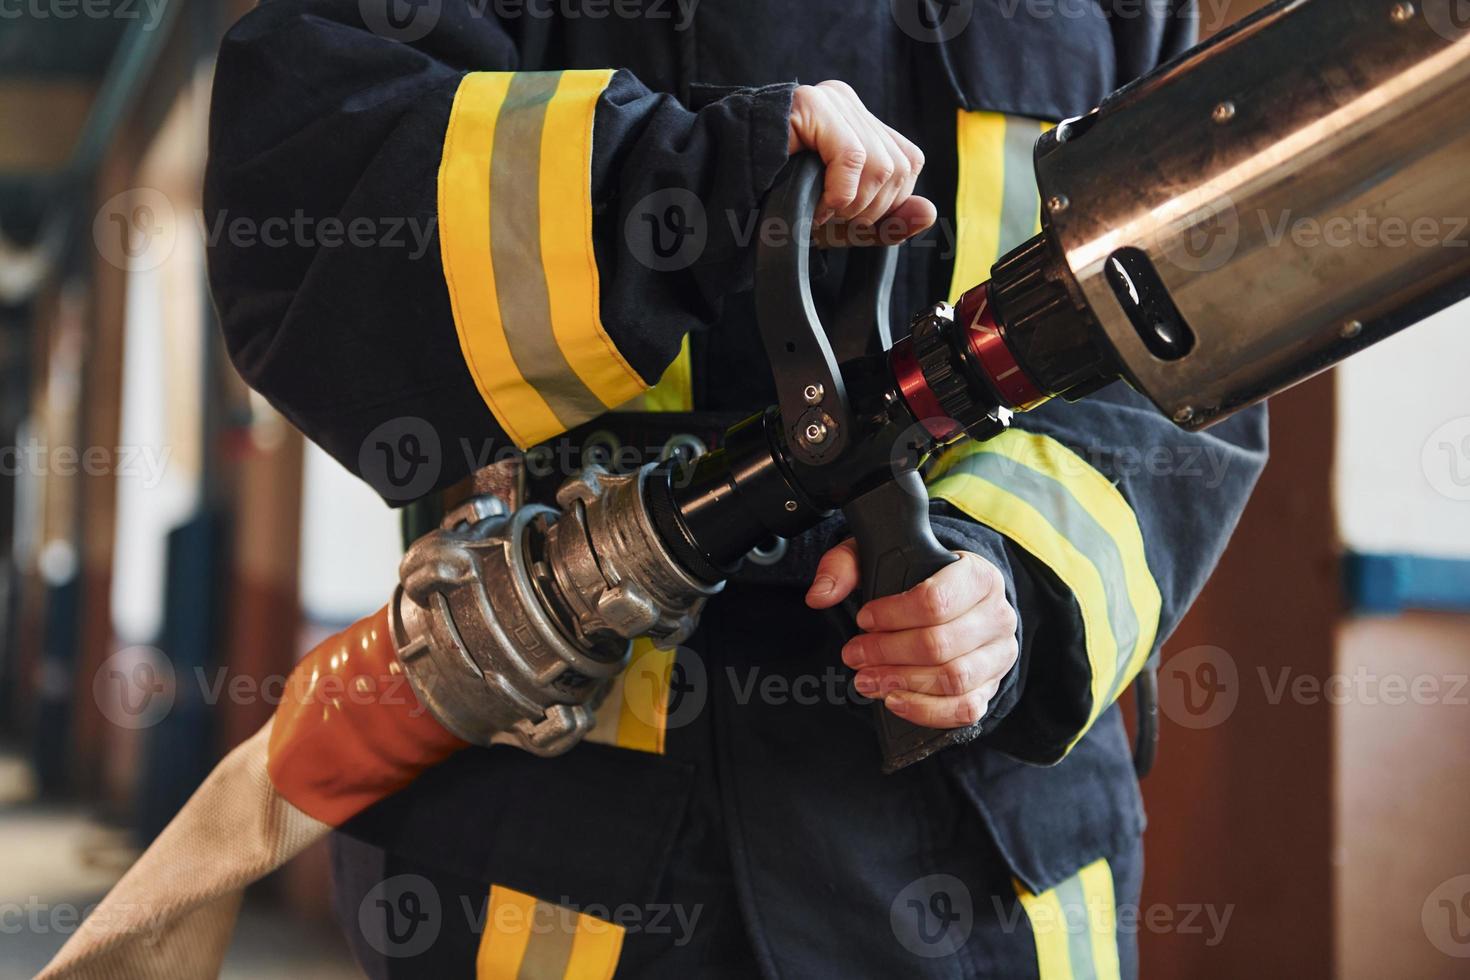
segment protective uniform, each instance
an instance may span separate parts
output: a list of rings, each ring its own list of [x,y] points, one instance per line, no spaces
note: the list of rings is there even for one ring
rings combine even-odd
[[[397,506],[439,494],[516,445],[553,473],[578,463],[589,441],[631,447],[627,464],[646,462],[676,432],[714,441],[724,425],[775,401],[752,320],[750,247],[759,202],[785,162],[792,82],[846,79],[873,112],[926,151],[919,191],[940,205],[940,226],[905,248],[893,299],[896,320],[985,279],[993,260],[1039,228],[1029,149],[1045,125],[1078,113],[1193,42],[1196,16],[1190,0],[1136,3],[738,1],[388,4],[268,0],[230,31],[217,66],[206,202],[212,284],[233,359],[244,377],[308,435]],[[843,630],[801,603],[818,555],[846,535],[837,520],[794,542],[775,565],[750,564],[709,607],[700,631],[676,656],[640,645],[587,743],[551,761],[503,748],[466,750],[348,823],[335,841],[339,911],[361,962],[373,977],[747,976],[1132,977],[1137,953],[1127,908],[1139,898],[1144,817],[1117,700],[1179,620],[1215,564],[1265,459],[1264,413],[1252,409],[1199,436],[1180,431],[1119,385],[1081,403],[1044,405],[995,441],[952,448],[927,473],[940,540],[995,562],[1020,615],[1021,658],[992,705],[981,740],[881,777],[870,713],[838,659]],[[814,288],[828,306],[844,261],[833,253]],[[270,245],[228,233],[271,223],[280,231]]]

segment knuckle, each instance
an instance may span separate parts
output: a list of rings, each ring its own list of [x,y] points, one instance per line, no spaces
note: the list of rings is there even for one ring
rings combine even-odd
[[[920,587],[919,602],[919,609],[924,615],[936,619],[942,618],[949,610],[952,604],[952,600],[948,590],[940,583],[930,578]]]
[[[947,655],[949,645],[942,631],[932,629],[921,632],[916,642],[918,656],[924,662],[934,664],[942,663]]]
[[[976,678],[974,669],[965,658],[961,658],[945,666],[939,675],[948,692],[956,695],[969,693],[975,686]]]
[[[867,151],[859,144],[850,142],[839,151],[833,163],[838,167],[849,170],[860,171],[865,167],[868,157]]]
[[[981,721],[988,709],[988,699],[978,692],[973,692],[960,699],[957,711],[958,719],[963,725],[971,725]]]

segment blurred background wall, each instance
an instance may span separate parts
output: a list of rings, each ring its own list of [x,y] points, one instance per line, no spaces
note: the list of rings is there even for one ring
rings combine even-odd
[[[0,911],[22,911],[29,926],[0,940],[0,976],[27,976],[63,941],[82,911],[155,834],[218,758],[270,716],[271,688],[315,639],[381,604],[390,591],[398,553],[396,519],[241,384],[223,358],[204,282],[200,199],[211,60],[221,32],[248,4],[201,0],[129,4],[138,17],[0,19],[0,747]],[[1470,309],[1460,308],[1277,400],[1273,414],[1273,460],[1237,537],[1204,597],[1165,648],[1161,674],[1162,754],[1144,788],[1151,816],[1145,901],[1136,913],[1146,976],[1445,977],[1470,975],[1470,688],[1470,402],[1462,372],[1470,357]],[[228,969],[236,976],[354,975],[328,923],[325,856],[313,850],[254,893]],[[1262,4],[1248,0],[1203,0],[1203,26],[1213,32]]]

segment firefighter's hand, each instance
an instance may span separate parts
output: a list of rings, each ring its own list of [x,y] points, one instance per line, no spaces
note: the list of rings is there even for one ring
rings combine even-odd
[[[983,719],[1002,681],[1017,659],[1017,615],[1006,597],[1003,575],[992,563],[976,554],[960,551],[960,559],[906,592],[869,601],[859,611],[858,624],[865,632],[849,641],[842,650],[842,660],[857,672],[854,686],[865,696],[882,699],[888,709],[904,719],[926,727],[944,729],[964,727]],[[855,541],[849,540],[827,552],[820,563],[806,601],[812,608],[825,609],[842,601],[859,585],[859,568]]]
[[[792,153],[805,149],[815,150],[826,165],[824,192],[816,217],[817,226],[829,226],[822,237],[830,244],[894,244],[931,227],[937,216],[933,202],[913,194],[916,180],[924,165],[924,156],[916,145],[872,115],[849,85],[836,80],[796,88],[791,109],[789,147]]]

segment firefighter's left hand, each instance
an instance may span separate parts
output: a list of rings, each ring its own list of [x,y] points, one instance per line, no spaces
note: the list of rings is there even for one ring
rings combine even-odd
[[[1002,573],[989,561],[974,553],[960,552],[960,559],[905,593],[869,601],[859,611],[858,624],[865,632],[850,640],[842,649],[842,661],[856,671],[855,686],[865,697],[882,698],[887,708],[904,719],[926,727],[944,729],[965,727],[983,718],[1002,681],[1017,659],[1017,615],[1006,597]],[[812,608],[825,609],[842,602],[859,584],[859,567],[855,541],[849,540],[830,550],[821,560],[805,602]]]

